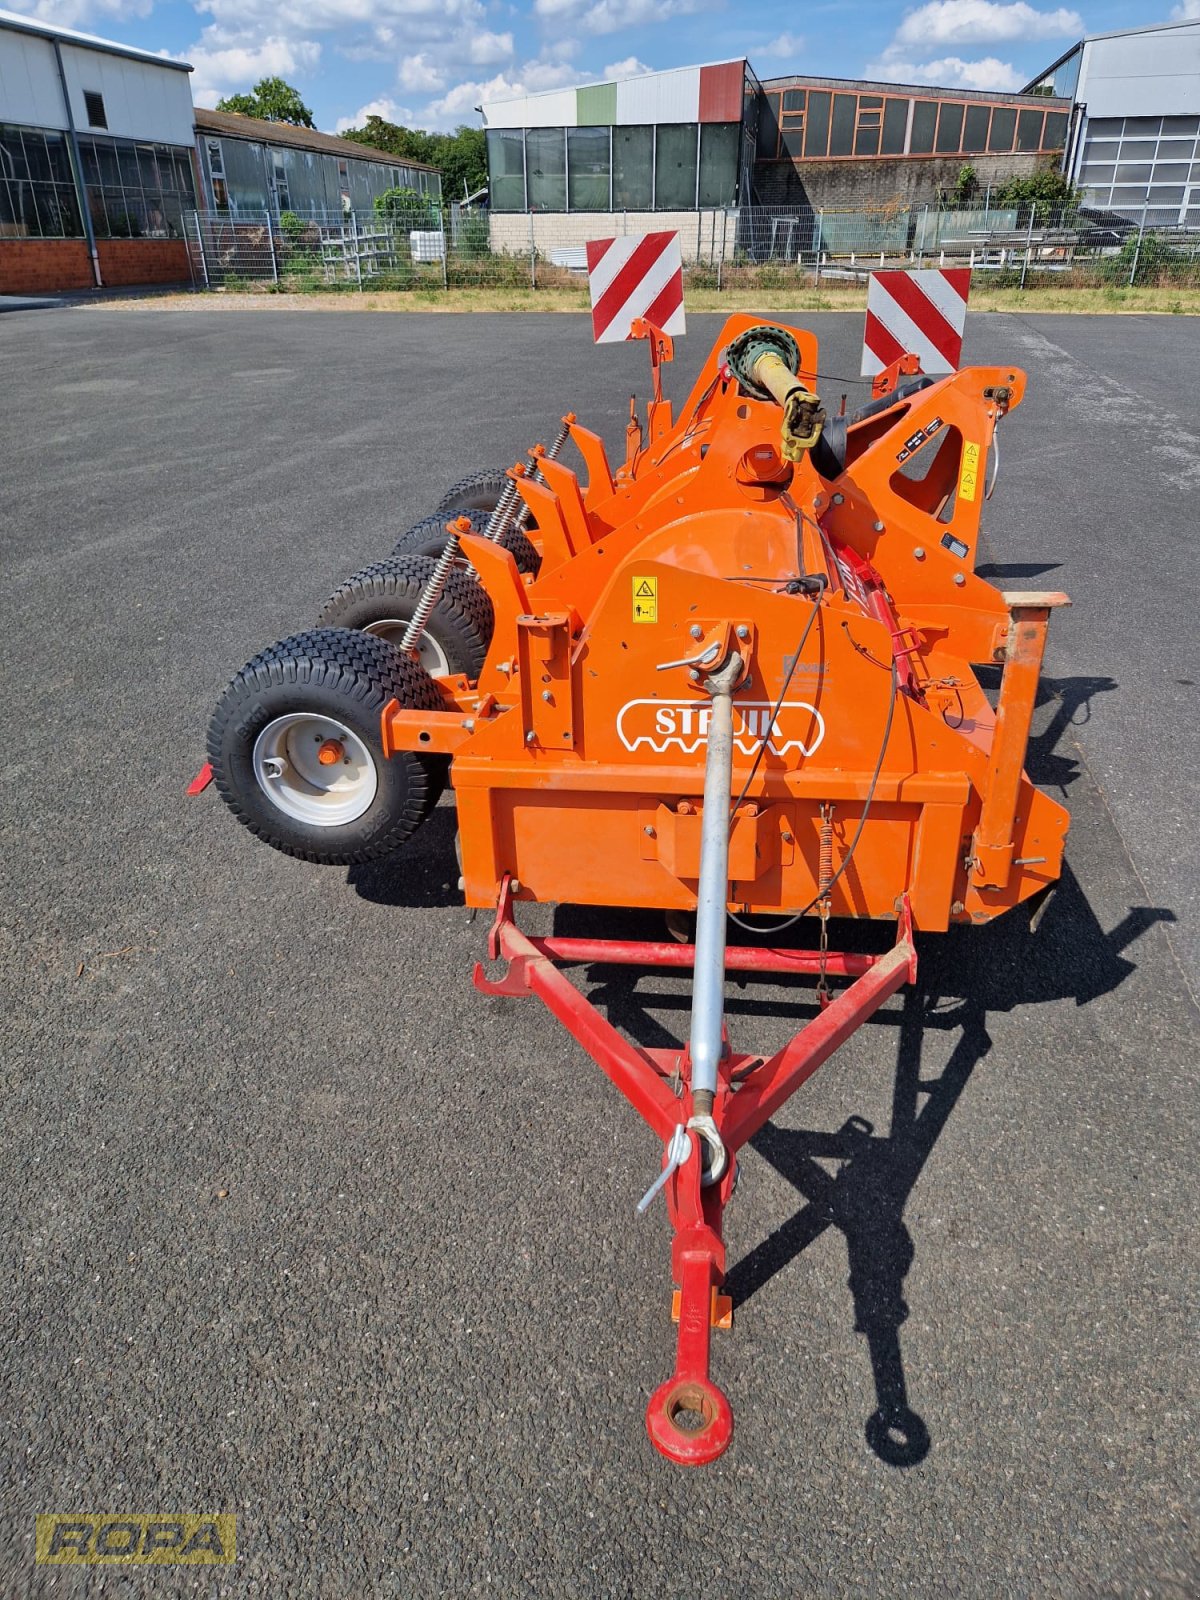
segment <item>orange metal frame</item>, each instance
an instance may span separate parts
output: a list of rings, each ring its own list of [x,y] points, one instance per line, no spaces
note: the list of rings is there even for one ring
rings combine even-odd
[[[741,628],[749,670],[738,694],[734,789],[741,790],[787,672],[792,678],[767,749],[732,826],[730,909],[750,913],[795,911],[818,895],[821,806],[831,807],[836,869],[871,798],[870,816],[832,899],[833,915],[894,919],[901,895],[909,894],[917,928],[938,931],[953,922],[986,922],[1057,879],[1068,822],[1065,810],[1033,787],[1022,767],[1049,614],[1065,595],[1003,595],[973,572],[990,446],[997,421],[1023,399],[1025,375],[1010,368],[966,368],[849,427],[845,468],[833,479],[780,458],[778,406],[745,397],[722,363],[729,340],[763,319],[731,316],[678,417],[656,396],[646,439],[632,440],[627,463],[613,471],[601,440],[575,421],[569,429],[587,470],[584,481],[563,462],[540,461],[543,483],[517,473],[520,494],[534,515],[543,560],[537,578],[522,577],[505,549],[472,537],[462,542],[495,608],[494,640],[477,684],[441,679],[444,711],[386,709],[385,749],[451,753],[467,903],[494,907],[506,876],[522,899],[689,910],[695,905],[708,695],[683,672],[657,669]],[[792,661],[813,600],[794,590],[815,573],[827,582],[802,660]],[[978,663],[1004,665],[999,701],[994,708],[971,668]],[[816,339],[792,328],[806,374],[818,372]],[[670,340],[651,329],[655,366],[670,357]],[[901,687],[882,750],[894,669]]]

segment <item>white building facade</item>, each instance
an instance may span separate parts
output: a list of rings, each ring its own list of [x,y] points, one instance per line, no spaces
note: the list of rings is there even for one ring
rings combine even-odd
[[[1200,20],[1128,29],[1084,39],[1026,88],[1026,93],[1070,96],[1076,103],[1076,127],[1064,161],[1066,172],[1083,191],[1086,206],[1158,225],[1200,226]]]

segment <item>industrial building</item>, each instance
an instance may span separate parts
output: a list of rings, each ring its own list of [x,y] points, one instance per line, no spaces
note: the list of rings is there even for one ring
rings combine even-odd
[[[1078,109],[1077,127],[1065,157],[1066,173],[1082,188],[1086,206],[1158,225],[1200,226],[1200,170],[1197,141],[1200,130],[1200,19],[1131,28],[1082,39],[1027,86],[1025,96],[1070,98]]]
[[[767,205],[809,206],[817,210],[859,209],[888,204],[915,206],[934,202],[939,191],[951,191],[964,164],[973,166],[980,192],[1033,172],[1048,161],[1057,163],[1068,142],[1072,103],[1069,97],[1041,97],[1035,105],[1020,95],[795,76],[764,81],[759,97],[753,174],[754,202]]]
[[[307,219],[370,211],[376,196],[393,187],[408,187],[440,204],[440,176],[437,170],[316,131],[193,107],[188,64],[0,10],[0,295],[189,281],[196,210],[257,218],[289,211]]]
[[[375,197],[391,188],[407,187],[440,204],[440,173],[426,164],[403,161],[350,140],[293,125],[268,122],[237,114],[196,108],[194,115],[204,209],[233,216],[291,213],[304,217],[370,211]]]
[[[182,231],[184,214],[196,206],[190,66],[8,12],[0,12],[0,293],[178,281],[190,275]]]
[[[744,59],[485,103],[491,212],[618,213],[641,211],[693,214],[707,209],[759,205],[825,209],[933,202],[939,187],[951,187],[965,161],[975,166],[981,186],[1032,172],[1041,162],[1058,160],[1067,144],[1072,108],[1070,97],[1027,97],[806,77],[759,81]]]

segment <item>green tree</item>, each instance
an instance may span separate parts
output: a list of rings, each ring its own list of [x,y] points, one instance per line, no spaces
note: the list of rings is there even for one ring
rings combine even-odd
[[[236,113],[272,122],[285,123],[308,128],[315,128],[311,110],[303,101],[298,91],[277,75],[261,79],[250,93],[235,94],[219,101],[216,110]]]
[[[487,173],[485,134],[482,129],[461,125],[451,134],[405,128],[372,114],[362,128],[347,131],[344,137],[390,154],[401,161],[418,161],[434,167],[442,174],[444,195],[446,201],[462,199],[464,192],[473,193],[487,184]]]
[[[1029,176],[1011,179],[999,188],[994,203],[1001,208],[1018,210],[1018,226],[1028,225],[1031,215],[1035,226],[1070,220],[1078,210],[1082,195],[1056,167],[1046,166]]]

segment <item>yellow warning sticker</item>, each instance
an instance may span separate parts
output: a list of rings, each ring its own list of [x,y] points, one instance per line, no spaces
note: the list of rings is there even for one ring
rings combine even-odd
[[[656,623],[658,619],[658,577],[634,575],[632,579],[632,618],[635,623]]]
[[[959,485],[959,498],[971,502],[976,499],[979,471],[980,445],[976,442],[964,442]]]

